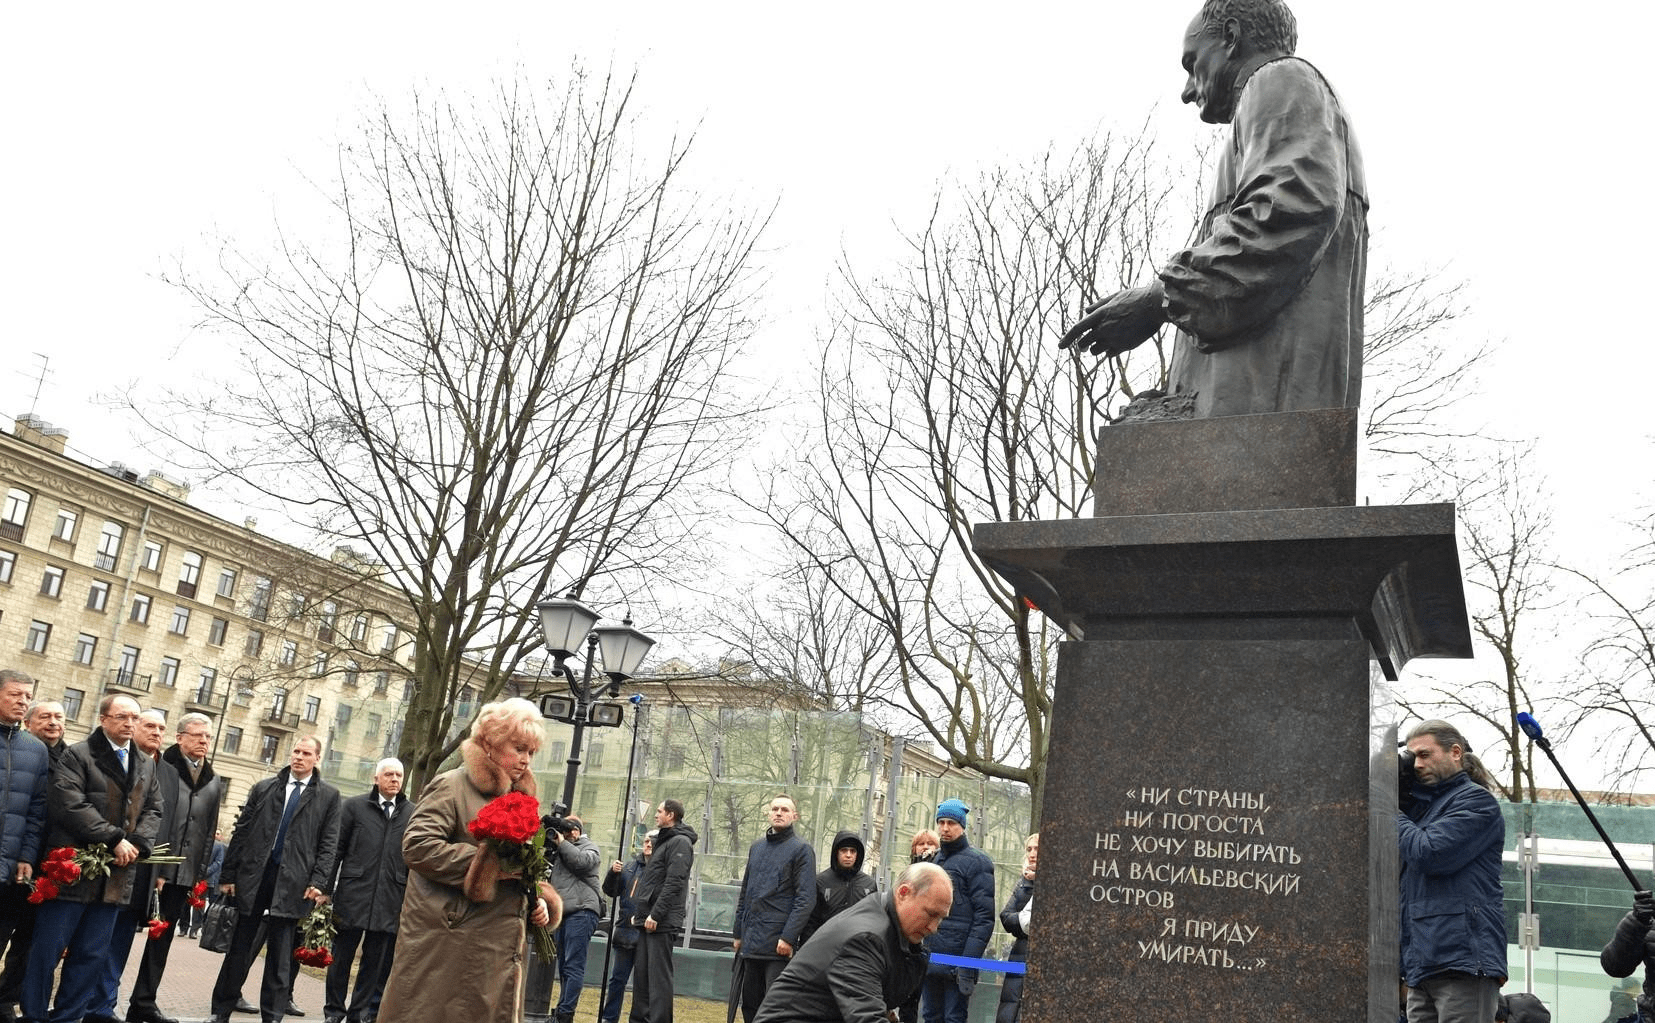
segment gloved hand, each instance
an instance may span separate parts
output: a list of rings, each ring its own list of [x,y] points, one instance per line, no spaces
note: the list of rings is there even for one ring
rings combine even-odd
[[[1645,890],[1635,893],[1633,903],[1633,913],[1636,919],[1646,925],[1655,923],[1655,893],[1649,890]]]
[[[955,978],[958,988],[962,996],[969,998],[973,992],[977,981],[978,971],[973,969],[957,969]]]

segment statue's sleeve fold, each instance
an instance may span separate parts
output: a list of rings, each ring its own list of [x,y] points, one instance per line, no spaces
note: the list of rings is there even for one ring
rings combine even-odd
[[[1344,212],[1348,183],[1345,129],[1335,96],[1312,66],[1289,58],[1260,67],[1244,86],[1233,121],[1234,195],[1209,211],[1211,226],[1199,243],[1176,254],[1162,273],[1169,321],[1194,337],[1203,351],[1245,342],[1253,329],[1271,321],[1307,284],[1323,257]]]

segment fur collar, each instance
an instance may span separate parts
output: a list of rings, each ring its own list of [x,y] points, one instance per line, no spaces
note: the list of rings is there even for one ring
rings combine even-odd
[[[488,757],[486,752],[476,740],[468,738],[461,744],[461,755],[470,780],[479,791],[491,797],[501,795],[511,789],[533,796],[538,796],[533,771],[527,771],[514,785],[507,773]]]

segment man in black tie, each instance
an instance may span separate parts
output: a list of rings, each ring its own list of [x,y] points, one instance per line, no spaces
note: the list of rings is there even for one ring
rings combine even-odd
[[[400,760],[388,757],[377,764],[372,791],[343,801],[339,846],[339,868],[333,889],[337,931],[327,978],[324,1023],[367,1023],[376,1017],[380,996],[391,968],[399,918],[407,879],[407,866],[402,854],[402,839],[413,807],[402,791],[404,768]],[[360,945],[363,954],[347,1008],[346,993],[353,961]]]
[[[315,766],[321,755],[321,742],[312,735],[295,739],[288,766],[252,788],[238,816],[222,867],[221,892],[234,900],[238,915],[236,929],[212,992],[213,1023],[228,1023],[257,950],[255,937],[262,919],[266,923],[265,962],[259,1005],[262,1023],[281,1023],[290,1000],[297,922],[315,905],[328,901],[337,859],[341,801],[339,790],[323,782]]]
[[[139,857],[151,853],[159,828],[163,806],[151,759],[142,756],[132,741],[139,719],[139,705],[128,696],[109,695],[99,703],[100,725],[86,739],[70,747],[53,770],[48,800],[48,834],[45,848],[105,846],[113,859],[108,877],[65,884],[59,896],[40,904],[22,994],[22,1013],[24,1020],[80,1020],[91,1011],[99,990],[117,913],[132,891]],[[62,979],[54,1003],[50,1005],[55,971],[62,956]]]

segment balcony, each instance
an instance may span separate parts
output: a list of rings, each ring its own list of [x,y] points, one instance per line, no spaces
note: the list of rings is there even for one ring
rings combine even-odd
[[[207,713],[222,713],[227,709],[228,691],[220,692],[215,692],[214,688],[206,687],[199,687],[186,698],[185,706],[187,711]]]
[[[0,538],[21,542],[24,536],[24,524],[20,522],[15,522],[9,521],[0,521]]]
[[[300,723],[300,718],[298,712],[286,712],[276,709],[272,709],[259,721],[262,728],[273,731],[294,732],[298,730]]]
[[[108,670],[108,679],[105,689],[111,692],[147,695],[151,692],[152,675],[140,675],[125,669],[116,668]]]
[[[195,599],[197,592],[197,583],[182,580],[178,583],[176,592],[181,596],[191,599]]]

